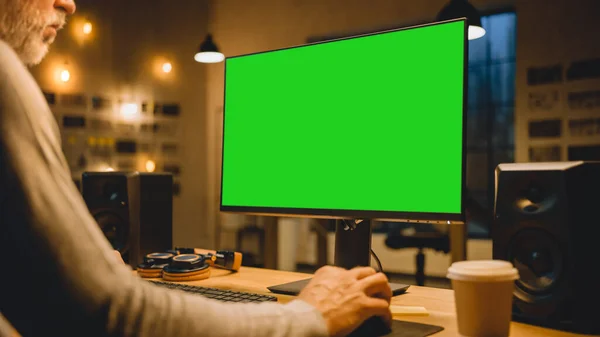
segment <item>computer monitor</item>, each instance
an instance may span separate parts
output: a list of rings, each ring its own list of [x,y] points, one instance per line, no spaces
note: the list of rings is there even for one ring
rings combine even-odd
[[[286,216],[331,217],[363,221],[353,230],[344,230],[354,226],[339,226],[336,235],[336,264],[345,267],[370,264],[370,219],[449,223],[464,222],[466,73],[467,65],[467,27],[464,18],[287,48],[231,57],[225,59],[225,81],[221,211]]]

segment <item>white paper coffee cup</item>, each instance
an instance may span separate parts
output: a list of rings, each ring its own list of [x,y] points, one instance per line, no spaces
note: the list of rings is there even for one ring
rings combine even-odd
[[[454,293],[459,333],[464,336],[499,337],[509,336],[512,306],[514,283],[519,277],[517,269],[509,262],[497,260],[476,260],[474,261],[464,261],[453,263],[449,269],[447,277],[451,280]]]

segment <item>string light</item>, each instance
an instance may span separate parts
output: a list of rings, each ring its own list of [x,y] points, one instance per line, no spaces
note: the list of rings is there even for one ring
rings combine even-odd
[[[162,69],[164,73],[170,73],[172,70],[172,64],[170,62],[166,62],[162,65]]]

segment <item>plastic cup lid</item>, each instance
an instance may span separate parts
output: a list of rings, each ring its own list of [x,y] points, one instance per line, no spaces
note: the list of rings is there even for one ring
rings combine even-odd
[[[519,279],[519,275],[518,271],[510,262],[498,260],[475,260],[471,261],[463,261],[453,263],[448,270],[447,278],[454,280],[469,281],[490,282],[513,281]]]

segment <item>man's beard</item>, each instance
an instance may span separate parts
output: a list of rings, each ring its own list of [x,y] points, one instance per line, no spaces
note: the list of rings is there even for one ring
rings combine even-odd
[[[34,65],[39,64],[48,51],[49,45],[53,42],[54,37],[44,37],[44,30],[49,26],[54,25],[63,26],[66,18],[66,12],[59,10],[54,10],[53,12],[42,14],[39,10],[34,7],[35,1],[27,0],[0,0],[0,38],[10,45],[20,57],[23,62],[28,65]]]

